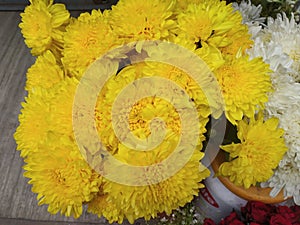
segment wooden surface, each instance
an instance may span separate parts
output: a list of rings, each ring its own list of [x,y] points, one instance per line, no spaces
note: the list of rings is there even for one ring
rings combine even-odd
[[[18,115],[21,108],[20,103],[23,101],[25,94],[24,88],[26,71],[33,63],[35,59],[30,54],[29,49],[25,46],[23,38],[18,27],[20,21],[19,12],[0,12],[0,225],[57,225],[68,224],[72,225],[91,224],[95,224],[102,225],[107,224],[104,219],[85,212],[79,219],[67,218],[58,214],[53,216],[47,212],[47,206],[37,206],[36,194],[31,192],[31,187],[28,183],[28,179],[24,178],[22,169],[23,161],[16,149],[16,144],[14,140],[13,135],[18,125]],[[144,224],[143,220],[135,223],[138,224]]]

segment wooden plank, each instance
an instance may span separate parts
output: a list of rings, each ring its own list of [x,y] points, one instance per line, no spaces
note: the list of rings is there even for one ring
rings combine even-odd
[[[0,55],[0,108],[1,115],[0,120],[0,128],[1,132],[0,137],[0,171],[1,169],[0,178],[0,197],[1,201],[0,208],[0,216],[8,216],[10,213],[12,205],[12,198],[16,191],[14,187],[17,185],[20,174],[22,163],[20,158],[15,150],[16,149],[15,142],[13,138],[13,134],[17,125],[17,120],[21,102],[25,93],[24,90],[25,77],[26,69],[33,63],[33,59],[30,55],[28,49],[23,45],[21,35],[17,27],[19,19],[18,13],[12,13],[4,12],[0,14],[0,44],[1,48]]]

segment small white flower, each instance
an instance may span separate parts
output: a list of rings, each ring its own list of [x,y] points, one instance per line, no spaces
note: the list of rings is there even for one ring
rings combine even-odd
[[[165,217],[164,217],[159,220],[162,222],[167,222],[169,220]]]

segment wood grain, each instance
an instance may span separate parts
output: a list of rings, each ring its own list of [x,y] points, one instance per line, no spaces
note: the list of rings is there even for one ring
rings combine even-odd
[[[35,59],[31,56],[30,51],[25,45],[18,25],[20,21],[19,12],[0,12],[0,107],[0,224],[13,225],[25,224],[36,225],[57,225],[68,224],[72,225],[91,224],[103,225],[108,224],[104,218],[99,218],[95,215],[88,214],[86,210],[79,219],[67,218],[58,214],[53,216],[47,212],[47,206],[37,206],[36,194],[31,192],[31,186],[27,184],[28,180],[23,177],[23,171],[22,166],[25,165],[16,148],[16,144],[14,140],[13,135],[18,125],[18,115],[20,111],[22,102],[26,93],[24,89],[26,73],[27,69],[33,64]],[[137,224],[144,224],[143,220],[135,222]],[[125,222],[122,224],[129,224]]]

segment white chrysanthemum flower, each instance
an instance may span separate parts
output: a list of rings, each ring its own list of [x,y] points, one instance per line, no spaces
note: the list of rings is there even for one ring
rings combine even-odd
[[[294,15],[292,15],[290,21],[284,13],[282,15],[278,14],[276,19],[268,18],[267,28],[262,33],[263,38],[270,39],[269,43],[274,42],[275,45],[280,46],[284,54],[285,54],[292,60],[291,69],[289,75],[293,77],[296,82],[300,82],[300,43],[300,25],[295,22]]]
[[[300,102],[300,97],[298,94],[298,103],[291,105],[290,106],[279,118],[280,122],[280,127],[284,129],[285,131],[284,137],[287,145],[288,147],[287,155],[292,159],[290,160],[294,160],[300,170],[300,116],[300,112],[299,108]],[[300,174],[297,175],[300,177]]]
[[[286,80],[278,84],[274,87],[276,88],[274,92],[270,94],[268,102],[265,104],[266,108],[266,115],[268,118],[273,116],[282,118],[282,122],[281,123],[283,128],[285,128],[285,124],[287,124],[288,120],[292,120],[294,118],[288,114],[293,113],[294,108],[299,111],[300,99],[300,84],[298,83],[293,83],[285,82]],[[300,117],[298,117],[299,122],[300,121]],[[299,114],[297,113],[296,112],[295,116]],[[296,119],[292,121],[296,122]],[[298,132],[298,137],[299,135],[299,130]]]
[[[299,142],[298,144],[296,140],[296,142],[294,142],[288,146],[289,148],[289,150],[280,162],[279,166],[282,167],[288,163],[291,162],[295,163],[295,166],[300,169],[300,151]]]
[[[250,0],[247,2],[243,0],[240,4],[236,3],[237,2],[232,3],[232,7],[233,6],[235,10],[239,10],[242,15],[243,19],[242,21],[243,23],[248,25],[253,23],[255,22],[262,23],[265,21],[265,17],[261,17],[260,15],[262,10],[262,6],[260,4],[257,6],[253,5]]]
[[[281,13],[283,14],[278,14],[276,19],[271,18],[273,17],[268,17],[267,22],[267,26],[269,31],[274,32],[278,32],[283,33],[281,32],[287,33],[291,33],[289,34],[295,33],[293,34],[297,33],[298,26],[294,19],[294,17],[293,13],[291,19],[288,18],[285,13]]]
[[[270,67],[274,72],[272,75],[272,82],[276,89],[277,84],[288,82],[300,82],[300,25],[296,23],[293,17],[289,20],[283,12],[283,15],[279,14],[275,20],[272,18],[268,18],[267,28],[261,30],[256,36],[253,36],[254,42],[254,46],[247,51],[251,58],[258,57],[262,57],[264,61],[270,65]]]
[[[243,19],[242,18],[242,23],[243,23],[249,26],[248,27],[249,32],[252,36],[252,37],[256,36],[261,29],[261,24],[263,24],[265,20],[265,17],[261,17],[260,15],[262,10],[262,6],[260,5],[256,6],[252,4],[250,0],[247,2],[243,0],[240,4],[236,3],[237,2],[232,3],[233,8],[236,10],[240,11],[241,14]]]
[[[270,67],[273,71],[277,71],[280,67],[284,68],[283,72],[286,73],[291,70],[292,63],[293,63],[292,59],[290,59],[288,55],[283,52],[283,48],[272,40],[266,40],[266,38],[260,34],[258,35],[261,35],[255,38],[254,39],[254,44],[252,48],[247,51],[251,58],[262,57],[264,61],[265,62],[270,65]],[[263,31],[259,33],[265,33],[264,31]]]
[[[274,23],[270,23],[269,30],[274,31],[278,31],[276,32],[272,32],[272,40],[276,43],[280,43],[281,46],[284,53],[288,55],[293,61],[292,66],[293,71],[290,75],[294,77],[295,81],[298,82],[300,81],[300,74],[299,76],[300,70],[300,26],[295,23],[294,17],[293,15],[290,21],[286,18],[285,14],[282,15],[284,16],[278,15],[278,16]]]
[[[276,196],[281,190],[283,188],[285,197],[293,197],[294,200],[297,205],[300,205],[300,168],[298,167],[297,166],[295,162],[289,160],[287,155],[285,155],[283,160],[286,162],[284,165],[280,165],[277,169],[274,174],[269,180],[268,182],[262,184],[263,187],[269,186],[269,187],[273,188],[270,194],[272,196]]]

